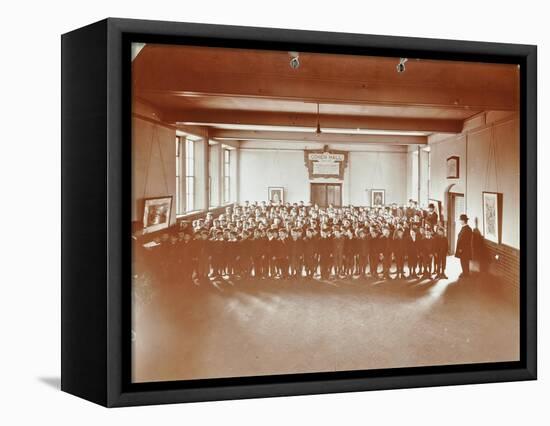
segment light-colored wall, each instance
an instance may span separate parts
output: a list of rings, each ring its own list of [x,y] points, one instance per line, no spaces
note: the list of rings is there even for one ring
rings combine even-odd
[[[257,149],[244,146],[239,151],[240,160],[239,177],[239,201],[258,201],[267,199],[268,186],[283,186],[285,190],[285,200],[292,202],[304,201],[308,202],[310,198],[310,182],[307,169],[304,162],[304,150],[297,150]],[[407,190],[407,155],[406,150],[401,147],[392,147],[385,150],[377,148],[349,152],[348,165],[345,171],[343,182],[336,179],[318,179],[312,182],[342,182],[342,200],[344,204],[370,205],[370,189],[386,189],[386,203],[396,202],[400,204],[405,202]]]
[[[477,226],[483,233],[482,191],[502,192],[502,243],[515,248],[519,248],[519,224],[521,207],[519,193],[519,120],[516,114],[504,117],[500,114],[488,113],[481,126],[468,130],[463,134],[444,139],[430,141],[431,151],[431,174],[430,197],[441,200],[446,208],[445,191],[453,183],[465,194],[466,212],[471,219],[471,226]],[[460,159],[460,179],[446,179],[446,159],[452,155],[458,155]]]
[[[169,196],[175,197],[176,184],[175,177],[176,170],[175,155],[175,146],[176,134],[175,129],[145,120],[134,116],[132,120],[132,221],[142,221],[143,207],[143,199],[152,197]],[[176,217],[175,204],[173,205],[170,222],[174,224]]]
[[[350,152],[349,157],[349,203],[355,205],[370,205],[370,190],[375,189],[385,189],[385,200],[386,204],[394,203],[401,204],[405,203],[406,199],[407,178],[406,169],[407,153],[404,151],[396,151],[392,150],[387,152]]]
[[[279,186],[284,187],[284,196],[286,202],[309,201],[309,182],[307,169],[304,164],[304,156],[303,151],[265,150],[260,150],[241,148],[239,154],[240,158],[239,177],[239,202],[268,200],[268,186]]]

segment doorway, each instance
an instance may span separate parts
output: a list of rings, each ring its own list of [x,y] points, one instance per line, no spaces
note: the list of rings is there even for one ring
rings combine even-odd
[[[342,184],[326,183],[311,183],[310,191],[311,197],[310,201],[312,205],[318,204],[321,207],[326,207],[330,204],[336,207],[341,207],[342,203]]]
[[[448,195],[448,235],[450,251],[450,255],[455,252],[456,244],[456,240],[460,226],[459,223],[459,216],[465,212],[464,194],[459,193],[455,193],[449,192]]]

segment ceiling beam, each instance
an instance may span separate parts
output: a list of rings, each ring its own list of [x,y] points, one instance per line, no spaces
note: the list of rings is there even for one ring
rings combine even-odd
[[[518,108],[518,94],[512,85],[506,90],[488,87],[470,85],[465,87],[457,86],[436,87],[419,84],[392,84],[316,79],[306,80],[281,76],[263,75],[216,73],[202,72],[203,73],[182,72],[172,73],[150,82],[145,86],[134,84],[134,94],[146,98],[150,95],[167,94],[173,96],[215,96],[291,100],[311,103],[360,104],[395,106],[417,106],[447,108],[458,108],[476,110],[514,110]]]
[[[306,132],[290,132],[268,131],[235,130],[221,129],[209,129],[209,136],[215,139],[246,140],[284,141],[315,142],[321,142],[329,144],[341,143],[362,144],[406,145],[418,145],[427,144],[427,136],[405,136],[383,135],[336,134],[323,133],[319,134]]]
[[[224,124],[278,126],[317,127],[317,115],[304,113],[272,112],[261,111],[185,109],[186,110],[175,110],[163,111],[162,117],[164,122],[173,124],[180,123],[193,123],[193,125]],[[460,133],[463,126],[463,120],[386,117],[335,115],[323,115],[319,115],[319,121],[324,128],[376,130],[417,131],[440,133]]]

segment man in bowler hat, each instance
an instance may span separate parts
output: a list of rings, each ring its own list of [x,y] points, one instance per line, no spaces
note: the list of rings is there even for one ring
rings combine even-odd
[[[455,257],[459,258],[460,260],[462,271],[460,277],[467,277],[470,272],[470,261],[472,257],[472,237],[473,233],[471,228],[468,224],[469,217],[465,214],[461,214],[459,218],[462,227],[458,235],[455,253]]]

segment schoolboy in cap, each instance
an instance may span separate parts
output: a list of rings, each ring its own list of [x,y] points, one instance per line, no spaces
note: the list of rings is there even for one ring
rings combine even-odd
[[[436,226],[439,220],[438,215],[438,214],[435,210],[435,205],[431,202],[428,206],[428,210],[426,211],[424,219],[425,219],[425,223],[429,225],[432,229]]]

